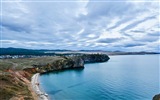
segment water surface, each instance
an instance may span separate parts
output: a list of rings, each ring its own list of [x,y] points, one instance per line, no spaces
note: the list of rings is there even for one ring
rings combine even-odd
[[[152,100],[152,97],[159,92],[159,55],[125,55],[121,56],[110,56],[111,59],[108,62],[102,63],[86,64],[84,69],[72,70],[67,70],[59,72],[53,72],[41,75],[40,78],[41,88],[50,96],[51,100],[55,99],[56,100]]]

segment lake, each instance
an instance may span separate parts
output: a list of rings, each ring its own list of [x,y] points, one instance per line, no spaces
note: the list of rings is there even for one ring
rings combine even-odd
[[[160,92],[159,87],[159,82],[160,84],[159,77],[159,69],[160,55],[119,55],[117,56],[110,56],[110,60],[107,62],[101,63],[85,64],[85,68],[84,69],[80,69],[68,70],[56,72],[52,72],[45,74],[41,75],[39,79],[41,88],[43,90],[48,94],[50,99],[53,100],[107,100],[152,100],[152,97],[156,94]]]

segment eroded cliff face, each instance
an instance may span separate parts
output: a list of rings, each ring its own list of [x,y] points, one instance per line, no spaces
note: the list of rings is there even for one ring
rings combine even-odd
[[[108,61],[110,58],[109,59],[108,55],[104,54],[83,54],[81,58],[83,59],[85,63],[91,63],[104,62]]]
[[[81,58],[83,57],[77,56],[69,58],[72,60],[73,64],[73,66],[71,67],[75,68],[80,67],[84,67],[84,60]]]
[[[104,62],[109,60],[109,58],[107,55],[101,54],[84,54],[76,56],[75,55],[64,57],[66,56],[56,57],[48,57],[38,58],[20,59],[14,59],[2,60],[3,64],[1,64],[1,67],[6,67],[6,64],[11,63],[11,66],[6,69],[2,70],[0,70],[0,94],[4,94],[0,96],[0,100],[37,100],[36,96],[37,96],[32,90],[30,86],[30,81],[33,74],[38,73],[42,73],[51,71],[68,69],[79,68],[84,68],[84,64],[87,63]],[[23,65],[25,68],[22,69]]]
[[[78,68],[82,67],[81,68],[85,67],[84,66],[84,60],[80,57],[76,56],[74,57],[62,57],[62,59],[59,59],[54,61],[50,63],[45,63],[44,61],[44,64],[40,63],[42,64],[33,65],[33,68],[25,68],[24,71],[31,73],[38,73],[36,72],[41,73],[52,71],[67,69]]]
[[[81,54],[83,55],[74,56],[64,57],[66,56],[61,57],[61,59],[54,60],[53,62],[47,63],[44,62],[40,64],[35,64],[34,63],[33,68],[27,68],[23,70],[26,71],[30,73],[44,73],[50,71],[61,70],[65,69],[80,68],[84,68],[84,64],[86,63],[90,63],[103,62],[108,61],[110,59],[107,55],[103,54]]]

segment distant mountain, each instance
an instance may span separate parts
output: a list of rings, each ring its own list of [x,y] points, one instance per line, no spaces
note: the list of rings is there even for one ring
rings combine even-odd
[[[160,54],[160,53],[156,52],[125,52],[117,51],[119,52],[115,51],[117,52],[112,51],[114,52],[107,52],[108,55],[139,55],[152,54]]]
[[[58,49],[54,50],[42,49],[37,50],[33,49],[15,48],[9,47],[11,48],[0,48],[0,55],[49,55],[62,54],[60,53],[65,54],[73,54],[78,53],[76,54],[81,53],[91,53],[95,52],[104,53],[111,55],[127,55],[142,54],[160,54],[160,53],[154,52],[143,52],[145,51],[137,52],[131,52],[115,51],[111,51],[95,50],[64,50],[64,49],[62,50]]]
[[[45,54],[43,50],[34,50],[30,49],[16,48],[0,48],[0,55],[46,55],[46,52]]]

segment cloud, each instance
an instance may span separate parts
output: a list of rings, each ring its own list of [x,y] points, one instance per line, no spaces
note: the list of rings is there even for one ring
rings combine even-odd
[[[133,47],[140,46],[144,46],[144,44],[138,43],[140,44],[136,43],[132,43],[134,44],[127,44],[123,46],[126,47]]]
[[[100,43],[112,43],[120,41],[124,39],[125,38],[104,38],[106,39],[101,39],[97,41]]]
[[[138,0],[141,2],[126,0],[117,0],[115,1],[101,0],[98,2],[94,0],[79,0],[72,2],[68,2],[63,0],[63,2],[49,2],[42,0],[42,2],[30,2],[27,0],[25,0],[29,2],[24,2],[24,0],[20,0],[16,2],[4,2],[4,0],[2,2],[2,20],[0,21],[2,30],[2,39],[1,41],[2,47],[18,47],[40,49],[72,49],[76,50],[83,49],[91,50],[95,49],[117,51],[115,50],[124,51],[135,51],[139,50],[152,51],[160,51],[157,49],[159,46],[158,42],[160,34],[159,27],[159,4],[152,1],[148,2],[144,0]]]

